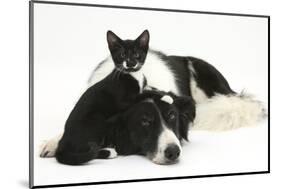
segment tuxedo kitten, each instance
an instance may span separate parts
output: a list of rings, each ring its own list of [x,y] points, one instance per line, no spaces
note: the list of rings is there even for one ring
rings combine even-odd
[[[124,73],[133,72],[135,72],[141,69],[145,62],[149,46],[149,33],[146,29],[137,39],[133,40],[122,40],[116,35],[111,31],[107,31],[107,40],[109,49],[116,68]]]
[[[166,59],[162,54],[156,51],[149,49],[149,45],[150,35],[148,30],[144,30],[135,40],[124,40],[120,38],[115,34],[111,31],[108,31],[106,36],[107,38],[108,47],[110,52],[110,56],[109,56],[99,64],[93,72],[88,81],[90,86],[91,86],[104,79],[105,77],[113,72],[121,73],[131,75],[134,79],[138,81],[141,94],[143,90],[157,89],[161,91],[170,92],[180,96],[188,92],[187,85],[183,87],[182,91],[186,91],[182,93],[179,88],[176,84],[176,80],[177,76],[173,72],[172,68],[162,60]],[[183,80],[187,81],[188,74],[183,76]],[[184,68],[180,68],[181,70],[185,70]],[[186,66],[183,63],[182,66]]]

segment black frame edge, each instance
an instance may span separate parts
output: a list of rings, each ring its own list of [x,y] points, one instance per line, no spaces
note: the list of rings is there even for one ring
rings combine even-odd
[[[187,10],[175,9],[171,9],[143,7],[126,6],[114,5],[104,5],[96,4],[84,3],[64,2],[52,1],[48,1],[32,0],[34,3],[45,4],[67,5],[74,6],[82,6],[91,7],[110,8],[129,9],[141,10],[158,11],[172,12],[185,13],[207,14],[217,15],[234,16],[253,17],[267,18],[270,16],[268,15],[251,14],[237,13],[217,12],[207,11],[203,11]]]
[[[271,167],[270,160],[271,156],[270,139],[271,134],[270,131],[271,133],[270,124],[270,60],[271,62],[270,55],[271,57],[270,50],[271,48],[270,47],[271,43],[270,42],[271,37],[270,36],[270,15],[268,18],[268,172],[270,173],[271,168],[270,165]]]
[[[271,172],[267,171],[258,171],[256,172],[250,172],[232,173],[219,174],[201,175],[191,176],[173,177],[156,178],[146,179],[138,179],[126,180],[108,181],[95,182],[77,183],[62,184],[46,185],[41,185],[31,187],[33,188],[44,188],[63,187],[80,186],[91,185],[110,184],[128,183],[137,182],[142,182],[147,181],[145,182],[156,181],[169,180],[173,180],[178,179],[176,180],[183,179],[202,178],[219,177],[234,176],[249,175],[264,174],[268,174]]]
[[[34,43],[34,16],[34,6],[33,1],[29,1],[29,187],[32,188],[34,187],[34,147],[33,149],[34,141],[34,135],[33,128],[34,124],[33,119],[34,118],[33,113],[33,98],[33,74],[34,76],[33,70],[33,66],[34,60],[33,55],[34,55],[33,51]]]

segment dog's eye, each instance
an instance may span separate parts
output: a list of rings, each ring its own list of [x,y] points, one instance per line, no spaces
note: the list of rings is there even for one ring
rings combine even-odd
[[[174,112],[169,112],[168,117],[169,120],[174,120],[176,117],[176,113]]]
[[[137,58],[139,58],[140,54],[139,56],[139,53],[134,53],[134,57]]]

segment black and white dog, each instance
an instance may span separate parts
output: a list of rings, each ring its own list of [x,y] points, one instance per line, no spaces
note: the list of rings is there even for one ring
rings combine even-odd
[[[160,164],[170,164],[176,162],[181,152],[181,146],[180,141],[183,139],[187,140],[187,132],[189,124],[193,121],[195,114],[195,108],[193,100],[187,97],[172,97],[168,95],[163,95],[159,93],[145,93],[138,98],[135,104],[125,111],[114,115],[98,125],[96,121],[94,125],[89,125],[83,120],[82,125],[77,125],[77,123],[66,128],[63,136],[59,143],[55,156],[60,163],[72,165],[77,165],[82,164],[94,159],[107,159],[116,157],[118,155],[130,155],[134,154],[143,155],[147,157],[155,163]]]
[[[89,80],[90,86],[98,84],[110,75],[114,75],[117,80],[122,75],[127,75],[126,77],[134,78],[138,85],[139,93],[149,90],[157,90],[183,97],[187,96],[191,96],[196,103],[196,116],[193,129],[224,130],[246,126],[256,122],[264,116],[265,112],[261,103],[246,95],[236,93],[230,87],[227,81],[219,71],[211,65],[200,59],[192,57],[168,56],[158,51],[149,49],[149,33],[146,29],[136,40],[123,40],[109,30],[107,33],[107,41],[111,55],[99,64],[92,74]],[[46,144],[41,152],[41,156],[54,156],[60,136]],[[128,108],[125,103],[124,109]],[[101,94],[101,98],[105,97]]]

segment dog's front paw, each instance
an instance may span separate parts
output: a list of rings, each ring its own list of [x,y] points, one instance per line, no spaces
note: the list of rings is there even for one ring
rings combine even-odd
[[[59,140],[57,136],[56,138],[50,139],[52,140],[44,141],[43,143],[40,147],[40,156],[41,158],[54,157],[55,155]]]

